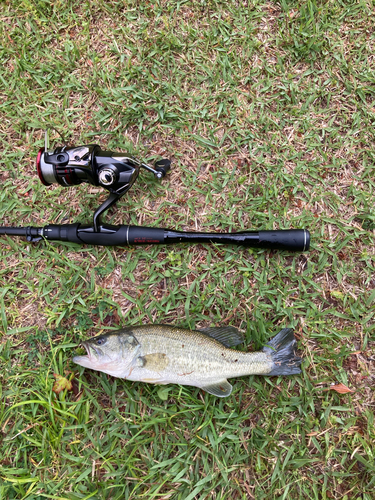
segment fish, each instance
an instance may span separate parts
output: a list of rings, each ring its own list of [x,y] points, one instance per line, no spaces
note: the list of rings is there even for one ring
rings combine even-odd
[[[260,352],[243,352],[232,348],[244,342],[244,335],[235,328],[230,326],[205,328],[197,330],[191,330],[163,324],[151,324],[149,325],[131,326],[112,332],[94,337],[82,343],[88,355],[74,356],[73,362],[83,367],[103,372],[112,376],[128,380],[156,384],[177,384],[197,387],[218,397],[228,397],[232,391],[232,386],[227,379],[249,375],[277,376],[282,375],[292,375],[300,373],[302,359],[295,354],[296,341],[293,330],[289,328],[282,329]]]

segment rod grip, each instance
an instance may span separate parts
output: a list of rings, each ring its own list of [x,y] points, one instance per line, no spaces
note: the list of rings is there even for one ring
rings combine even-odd
[[[259,231],[259,243],[257,246],[265,248],[284,250],[301,251],[305,251],[309,249],[310,245],[310,234],[308,230],[304,229],[293,229],[289,230],[277,230],[273,231],[271,230]]]
[[[104,225],[100,227],[100,232],[95,232],[92,227],[82,226],[77,230],[77,238],[80,243],[84,243],[92,245],[113,246],[117,246],[157,244],[164,242],[164,229],[159,228],[130,226],[125,225],[117,226]],[[77,240],[70,239],[70,241],[75,241]]]
[[[128,239],[127,244],[131,245],[148,244],[159,244],[164,243],[164,234],[165,230],[161,228],[148,227],[136,226],[129,226],[128,235]]]

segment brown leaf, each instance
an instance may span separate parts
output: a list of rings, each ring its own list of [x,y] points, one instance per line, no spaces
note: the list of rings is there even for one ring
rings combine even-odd
[[[348,388],[348,387],[341,383],[333,385],[328,389],[336,391],[338,393],[342,394],[349,393],[353,393],[354,391]]]
[[[58,374],[53,373],[56,380],[53,386],[52,390],[57,394],[61,392],[66,389],[66,390],[70,391],[73,389],[72,382],[66,378]]]

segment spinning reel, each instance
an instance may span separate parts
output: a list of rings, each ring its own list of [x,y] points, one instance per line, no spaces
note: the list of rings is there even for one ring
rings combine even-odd
[[[46,186],[56,183],[66,187],[87,183],[96,186],[100,186],[107,190],[110,194],[106,201],[95,211],[93,218],[93,225],[95,232],[100,232],[100,216],[113,205],[129,190],[138,177],[141,167],[154,174],[157,179],[162,179],[170,169],[171,162],[167,158],[157,161],[154,168],[138,160],[123,153],[102,150],[98,145],[93,144],[75,147],[57,147],[53,152],[49,152],[48,135],[46,130],[45,139],[45,146],[39,150],[36,162],[37,172],[40,180]]]

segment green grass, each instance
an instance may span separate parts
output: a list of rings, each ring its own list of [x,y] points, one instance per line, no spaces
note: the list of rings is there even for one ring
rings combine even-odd
[[[0,499],[41,500],[202,499],[374,499],[375,212],[374,173],[375,72],[373,62],[375,3],[371,0],[251,2],[185,1],[91,1],[7,0],[1,4],[0,59],[1,225],[43,225],[51,222],[88,221],[106,194],[83,185],[69,189],[42,186],[35,173],[35,157],[43,142],[43,128],[53,126],[72,144],[96,143],[150,160],[161,155],[173,159],[172,172],[160,183],[144,171],[137,184],[107,216],[108,221],[203,231],[302,227],[311,230],[312,248],[305,255],[216,245],[179,245],[167,247],[99,248],[29,242],[2,237],[0,247]],[[84,338],[125,325],[154,322],[170,323],[192,328],[228,324],[245,331],[248,349],[258,349],[283,327],[294,327],[305,362],[302,375],[288,378],[245,377],[234,381],[233,395],[223,401],[194,388],[131,383],[77,367],[70,361]],[[54,374],[74,376],[74,392],[53,393]],[[329,387],[339,381],[354,392],[340,395]],[[52,142],[60,145],[61,139],[52,131]]]

